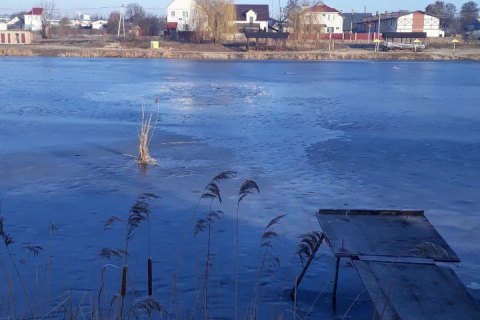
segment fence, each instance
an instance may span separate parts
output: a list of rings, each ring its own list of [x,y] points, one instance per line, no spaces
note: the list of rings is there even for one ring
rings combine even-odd
[[[369,33],[357,33],[346,32],[342,33],[322,33],[300,34],[296,34],[292,33],[288,39],[297,40],[316,41],[321,40],[332,40],[355,41],[372,41],[376,39],[383,40],[382,34],[379,35],[375,32]]]

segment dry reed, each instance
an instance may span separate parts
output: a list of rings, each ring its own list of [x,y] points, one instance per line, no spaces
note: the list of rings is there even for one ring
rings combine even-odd
[[[144,106],[142,106],[142,111],[141,126],[139,134],[139,154],[137,160],[139,164],[143,166],[150,165],[155,165],[158,161],[152,157],[151,158],[149,147],[158,122],[159,110],[159,105],[158,98],[155,98],[155,102],[157,106],[157,111],[154,120],[154,112],[150,111],[146,116]]]
[[[239,196],[237,204],[236,217],[236,239],[235,262],[235,282],[234,305],[234,319],[237,320],[238,318],[238,267],[239,245],[239,218],[240,204],[243,199],[255,189],[259,194],[260,191],[256,181],[246,179],[241,186],[239,193]]]
[[[261,280],[265,270],[268,266],[272,270],[280,266],[280,261],[278,257],[272,253],[273,249],[272,242],[274,239],[278,238],[278,233],[274,229],[275,226],[279,224],[281,220],[286,216],[284,215],[280,215],[270,220],[265,228],[262,235],[260,248],[264,251],[260,262],[257,274],[256,281],[252,298],[249,306],[247,312],[247,319],[257,319],[257,315],[258,305],[260,301],[261,295]],[[268,265],[268,260],[270,262]]]

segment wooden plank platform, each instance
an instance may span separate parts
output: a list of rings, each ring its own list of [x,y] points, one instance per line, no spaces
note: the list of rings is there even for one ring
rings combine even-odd
[[[336,257],[380,256],[386,258],[391,257],[392,259],[407,258],[430,259],[443,262],[460,262],[459,258],[424,215],[423,211],[416,210],[319,210],[317,217],[321,227],[329,240],[329,245]]]
[[[471,320],[480,318],[480,308],[453,271],[445,265],[440,267],[436,262],[460,262],[459,258],[424,215],[422,210],[329,210],[319,210],[317,217],[329,245],[336,258],[335,276],[332,297],[332,306],[336,307],[337,284],[340,258],[350,258],[373,302],[380,319],[393,320],[440,319]]]
[[[354,260],[353,263],[359,274],[376,308],[379,317],[384,320],[393,320],[402,319],[409,320],[424,319],[447,320],[469,320],[480,319],[480,309],[468,293],[463,285],[456,275],[450,268],[438,266],[434,264],[420,264],[383,262]]]

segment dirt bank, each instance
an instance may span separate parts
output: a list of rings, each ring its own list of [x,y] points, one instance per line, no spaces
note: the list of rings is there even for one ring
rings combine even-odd
[[[0,46],[0,56],[52,56],[56,57],[115,58],[161,58],[207,60],[303,60],[307,61],[324,60],[464,60],[476,61],[480,60],[480,48],[476,46],[459,48],[455,53],[451,48],[429,48],[422,52],[403,51],[375,52],[371,47],[361,48],[351,48],[345,45],[331,51],[325,48],[321,48],[309,50],[299,50],[269,51],[253,50],[247,51],[241,47],[236,47],[195,44],[182,44],[170,42],[162,42],[159,49],[148,49],[146,43],[91,43],[85,44],[73,42],[53,42],[49,43],[40,43],[22,46]]]

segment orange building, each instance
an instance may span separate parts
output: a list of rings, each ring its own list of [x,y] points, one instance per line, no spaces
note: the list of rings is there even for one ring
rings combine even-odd
[[[11,30],[9,31],[0,31],[0,45],[5,44],[30,44],[32,39],[31,32],[27,31],[17,30]]]

